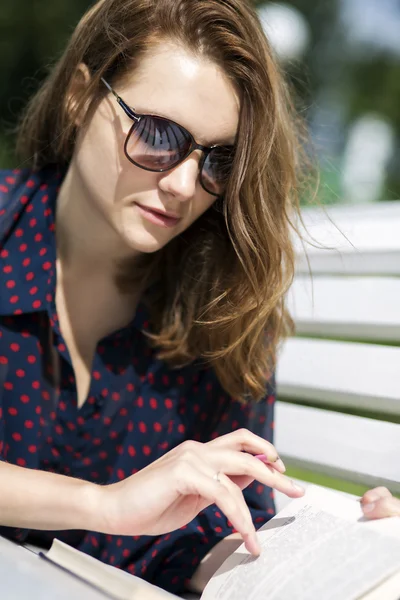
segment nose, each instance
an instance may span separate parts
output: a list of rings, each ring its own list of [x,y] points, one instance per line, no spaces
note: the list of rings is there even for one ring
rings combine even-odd
[[[169,171],[160,174],[159,185],[160,189],[166,193],[171,195],[182,201],[186,201],[194,196],[199,175],[199,164],[201,156],[201,152],[197,150],[191,154],[181,163]]]

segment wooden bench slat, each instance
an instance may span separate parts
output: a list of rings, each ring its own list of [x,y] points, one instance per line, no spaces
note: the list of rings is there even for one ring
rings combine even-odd
[[[400,279],[391,277],[340,277],[318,276],[312,278],[304,276],[296,277],[288,295],[288,307],[295,320],[297,332],[302,334],[343,337],[363,340],[400,341]]]
[[[303,209],[302,214],[306,228],[304,235],[306,239],[311,238],[311,244],[316,243],[332,248],[331,250],[316,248],[306,243],[307,253],[313,273],[389,274],[400,275],[400,237],[397,233],[400,229],[400,204],[387,202],[375,205],[359,206],[342,206],[328,207],[324,210],[319,208]],[[308,273],[309,268],[300,240],[295,239],[298,256],[297,273]]]
[[[400,416],[400,348],[366,344],[299,338],[291,338],[285,342],[278,360],[277,371],[277,389],[279,398],[310,400],[315,402],[328,403],[368,410],[372,410]]]
[[[282,458],[292,465],[320,472],[369,486],[385,485],[395,493],[400,493],[400,425],[396,424],[323,410],[277,402],[276,406],[275,425],[276,436],[275,443]]]

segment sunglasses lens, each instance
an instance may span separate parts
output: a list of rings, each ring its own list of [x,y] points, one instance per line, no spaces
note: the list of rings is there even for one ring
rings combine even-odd
[[[219,146],[212,149],[205,159],[201,173],[201,182],[203,186],[209,193],[220,196],[225,192],[226,186],[231,173],[234,155],[234,151],[233,147],[223,146]]]
[[[176,124],[166,119],[150,116],[143,116],[138,123],[133,126],[126,143],[126,152],[133,162],[139,166],[152,171],[158,171],[165,170],[179,163],[185,156],[191,144],[191,140],[185,131]]]

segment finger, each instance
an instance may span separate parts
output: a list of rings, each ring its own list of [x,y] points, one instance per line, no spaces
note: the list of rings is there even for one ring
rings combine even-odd
[[[265,455],[270,463],[274,463],[280,458],[275,447],[269,442],[246,429],[243,428],[220,437],[205,444],[207,446],[212,447],[225,448],[233,450],[247,452],[253,455]]]
[[[249,551],[253,553],[257,553],[254,544],[255,529],[250,515],[249,519],[243,506],[243,503],[248,513],[250,513],[243,497],[242,503],[238,502],[237,496],[226,482],[223,473],[219,475],[220,481],[218,481],[208,474],[208,470],[204,465],[200,466],[187,463],[185,467],[180,469],[180,481],[178,481],[178,491],[183,495],[197,495],[201,497],[206,501],[208,505],[215,503],[219,508],[231,522],[233,526],[242,537]]]
[[[264,463],[247,453],[234,451],[228,449],[212,450],[209,448],[204,448],[202,453],[206,458],[206,463],[212,465],[216,471],[221,471],[229,476],[245,476],[278,490],[290,497],[296,498],[304,495],[304,489],[296,484],[286,476],[280,473],[270,465]]]
[[[241,490],[229,477],[225,475],[223,471],[213,465],[212,461],[207,460],[204,454],[196,454],[190,456],[190,462],[197,470],[226,488],[235,500],[237,514],[240,513],[244,524],[247,523],[246,529],[250,532],[246,538],[243,536],[244,541],[249,552],[258,555],[260,550],[252,517]]]
[[[392,496],[386,496],[382,497],[375,502],[368,503],[366,504],[362,504],[362,509],[365,516],[370,519],[376,519],[396,516],[400,516],[400,500],[395,498]]]
[[[375,502],[381,498],[392,497],[391,492],[385,487],[382,486],[369,490],[364,494],[360,500],[361,504],[366,504],[370,503]]]
[[[247,525],[248,535],[242,535],[247,550],[252,554],[258,556],[261,552],[260,546],[251,514],[241,490],[232,480],[223,473],[219,473],[218,477],[220,484],[226,487],[232,496],[236,498],[237,504],[242,513],[243,518]]]

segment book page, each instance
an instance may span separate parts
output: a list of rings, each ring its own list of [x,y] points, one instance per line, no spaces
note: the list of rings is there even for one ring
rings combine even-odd
[[[367,522],[363,517],[359,502],[315,486],[310,486],[304,497],[293,501],[274,518],[259,530],[258,534],[262,549],[261,557],[254,558],[247,552],[243,545],[225,561],[204,590],[202,600],[274,600],[356,600],[400,570],[400,518],[396,517],[379,521]],[[379,596],[380,600],[398,600],[398,594],[394,597],[390,592],[385,596]]]
[[[100,589],[104,591],[117,600],[176,600],[177,597],[139,578],[113,566],[105,564],[95,558],[83,553],[64,543],[59,540],[55,539],[50,550],[45,554],[47,558],[90,583]]]

